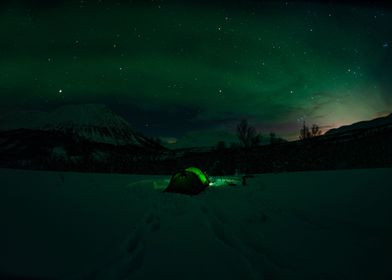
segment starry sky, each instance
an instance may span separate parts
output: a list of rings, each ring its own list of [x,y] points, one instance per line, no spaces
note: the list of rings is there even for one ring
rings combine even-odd
[[[255,1],[122,1],[82,0],[78,1],[44,1],[38,6],[26,1],[0,6],[0,92],[2,99],[0,103],[0,114],[16,110],[49,110],[65,104],[92,103],[104,103],[127,119],[135,129],[149,136],[159,137],[170,147],[202,146],[213,145],[219,140],[235,142],[235,125],[244,117],[266,138],[271,131],[288,140],[297,139],[299,129],[303,121],[317,124],[325,131],[331,128],[392,113],[392,10],[386,6],[282,1],[270,3]]]

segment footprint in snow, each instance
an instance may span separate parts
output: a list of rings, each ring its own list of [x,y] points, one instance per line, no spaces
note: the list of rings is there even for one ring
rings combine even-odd
[[[105,280],[109,279],[118,280],[130,279],[133,273],[142,267],[144,256],[144,239],[146,234],[157,232],[160,228],[160,219],[154,213],[147,213],[144,217],[141,224],[135,229],[125,241],[124,245],[121,248],[120,253],[101,268],[91,273],[84,279],[99,280]]]
[[[242,240],[244,237],[237,232],[234,225],[230,226],[230,221],[211,212],[206,206],[202,206],[201,211],[205,216],[216,239],[223,243],[223,244],[236,252],[243,261],[245,266],[248,267],[248,272],[247,279],[264,279],[271,280],[280,279],[279,271],[280,265],[270,258],[270,255],[262,249],[262,243],[257,250],[250,245],[254,245],[246,240]],[[258,239],[258,243],[262,242]]]
[[[159,230],[160,228],[160,218],[153,214],[154,213],[149,213],[145,216],[144,221],[145,225],[148,231],[153,232],[155,232]]]

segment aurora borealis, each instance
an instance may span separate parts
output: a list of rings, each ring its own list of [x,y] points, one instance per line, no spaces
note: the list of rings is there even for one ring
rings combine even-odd
[[[230,135],[241,118],[247,118],[264,136],[273,131],[287,139],[296,139],[302,121],[319,124],[323,130],[386,114],[392,112],[392,11],[382,7],[311,3],[281,2],[265,3],[254,1],[231,2],[117,1],[62,1],[55,5],[34,6],[23,4],[3,5],[0,16],[0,93],[2,97],[0,113],[23,109],[50,109],[63,104],[78,103],[105,103],[125,117],[137,129],[150,136],[159,137],[180,146],[214,144],[218,139],[230,141]]]

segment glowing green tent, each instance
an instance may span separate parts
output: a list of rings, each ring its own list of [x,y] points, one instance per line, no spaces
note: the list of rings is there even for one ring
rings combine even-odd
[[[184,170],[173,175],[168,186],[165,190],[165,192],[172,192],[186,194],[194,195],[199,193],[208,187],[210,182],[207,175],[202,171],[198,168],[194,167],[189,167]]]

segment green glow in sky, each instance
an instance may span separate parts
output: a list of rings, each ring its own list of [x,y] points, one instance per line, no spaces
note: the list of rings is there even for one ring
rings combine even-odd
[[[54,8],[30,10],[23,8],[13,8],[3,11],[0,18],[0,31],[2,38],[0,45],[0,91],[6,101],[1,107],[2,112],[17,108],[51,108],[65,103],[94,102],[108,103],[115,110],[126,116],[132,125],[149,135],[158,136],[198,145],[206,144],[202,140],[216,141],[213,136],[226,131],[230,133],[241,118],[245,117],[264,134],[274,131],[285,138],[294,139],[303,120],[318,124],[325,129],[385,114],[392,111],[392,52],[392,15],[390,11],[375,8],[312,4],[288,4],[258,5],[252,2],[239,9],[231,5],[186,5],[152,2],[145,5],[130,4],[74,7],[65,5]]]

